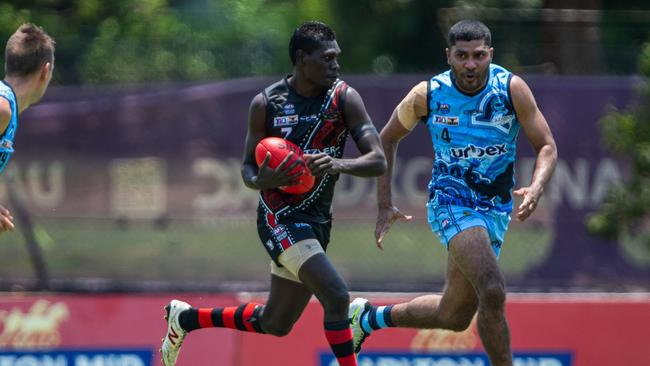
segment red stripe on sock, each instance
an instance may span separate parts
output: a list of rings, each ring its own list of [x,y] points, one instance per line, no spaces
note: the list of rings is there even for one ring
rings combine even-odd
[[[242,315],[243,317],[243,322],[246,328],[249,332],[255,332],[255,330],[253,326],[249,321],[249,320],[253,313],[257,305],[258,304],[251,303],[247,304],[244,310]]]
[[[206,328],[213,327],[214,325],[211,317],[212,309],[210,308],[200,308],[198,311],[198,316],[199,326],[202,328]]]
[[[327,339],[329,344],[340,344],[348,342],[353,339],[352,328],[348,328],[343,330],[325,330],[325,335]]]
[[[356,366],[358,365],[357,360],[355,354],[350,355],[339,358],[337,358],[339,366]]]
[[[223,324],[225,328],[236,329],[237,329],[235,324],[234,315],[237,308],[238,307],[227,307],[223,309],[222,318]]]

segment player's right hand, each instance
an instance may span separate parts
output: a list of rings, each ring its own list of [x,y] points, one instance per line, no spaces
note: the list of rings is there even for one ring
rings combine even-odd
[[[383,250],[382,242],[385,235],[388,231],[393,223],[399,220],[407,222],[411,220],[412,216],[403,214],[399,209],[394,206],[379,208],[377,219],[375,232],[375,236],[376,244],[379,249]]]
[[[2,232],[9,231],[13,231],[15,227],[13,220],[15,220],[14,219],[9,210],[4,207],[0,205],[0,233]]]
[[[276,168],[271,168],[268,166],[271,158],[271,153],[267,152],[264,160],[259,167],[258,174],[255,179],[255,183],[259,188],[260,190],[276,188],[283,186],[289,186],[298,184],[299,182],[298,178],[304,174],[304,169],[299,170],[291,173],[298,165],[303,163],[301,159],[297,159],[291,163],[290,162],[294,153],[290,152]]]

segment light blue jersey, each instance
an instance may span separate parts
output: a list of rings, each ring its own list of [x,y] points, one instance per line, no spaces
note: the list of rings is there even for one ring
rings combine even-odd
[[[0,134],[0,172],[5,168],[14,150],[13,144],[14,142],[15,133],[18,123],[18,106],[15,93],[9,84],[4,81],[0,82],[0,97],[4,98],[8,100],[11,108],[11,118],[5,131]]]
[[[429,189],[429,206],[447,205],[467,207],[480,212],[491,210],[508,215],[512,210],[512,189],[514,185],[514,164],[519,124],[510,98],[509,85],[512,74],[501,66],[490,64],[489,77],[484,89],[472,95],[461,92],[455,85],[450,71],[438,75],[429,80],[428,95],[429,116],[426,123],[431,135],[435,152],[435,157]]]

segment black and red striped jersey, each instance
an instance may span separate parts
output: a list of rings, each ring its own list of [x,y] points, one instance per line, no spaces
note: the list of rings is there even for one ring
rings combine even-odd
[[[296,144],[307,154],[325,153],[335,158],[342,157],[346,139],[349,133],[343,114],[347,83],[337,80],[330,89],[315,97],[309,98],[297,94],[288,83],[289,76],[265,88],[263,92],[266,104],[266,128],[267,136],[282,137]],[[339,175],[326,174],[317,179],[312,189],[304,194],[290,194],[277,189],[263,190],[260,195],[260,209],[273,214],[279,219],[292,218],[313,222],[326,222],[330,220],[332,203],[335,184]]]

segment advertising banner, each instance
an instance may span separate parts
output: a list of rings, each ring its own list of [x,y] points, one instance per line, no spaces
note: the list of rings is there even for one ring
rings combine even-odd
[[[159,348],[166,331],[163,307],[174,297],[161,295],[17,295],[5,294],[0,296],[0,366],[143,366],[160,365]],[[237,332],[220,331],[209,334],[192,334],[192,341],[184,349],[186,365],[234,365],[238,353]],[[237,300],[235,295],[183,295],[183,299],[200,306],[226,306],[235,304]],[[208,352],[217,345],[219,352]]]
[[[490,366],[488,357],[484,354],[470,353],[435,353],[429,354],[399,353],[365,353],[359,356],[358,360],[359,366]],[[514,366],[572,366],[572,354],[565,354],[517,353],[513,355],[513,362]],[[326,353],[321,355],[320,366],[339,366],[335,359],[331,354]]]
[[[582,366],[641,365],[650,364],[650,351],[643,340],[650,322],[650,295],[520,295],[512,294],[509,298],[506,308],[506,314],[510,329],[515,366]],[[359,366],[490,366],[483,351],[475,318],[468,329],[462,332],[455,332],[444,330],[421,330],[394,328],[377,331],[368,337],[359,356]],[[264,360],[282,359],[290,351],[292,365],[305,365],[334,366],[331,352],[327,347],[322,328],[322,311],[317,303],[312,302],[288,337],[277,339],[266,339],[257,335],[244,335],[242,339],[242,365],[250,366],[263,364]],[[395,304],[416,296],[387,296],[364,294],[376,305]]]
[[[148,349],[132,350],[134,349],[110,349],[102,350],[80,349],[67,349],[69,350],[47,351],[0,352],[0,365],[7,366],[96,366],[104,365],[117,366],[148,366],[152,365],[153,356],[152,350]]]
[[[130,295],[6,295],[0,296],[0,366],[138,366],[161,365],[158,350],[166,329],[162,308],[171,298],[180,298],[197,307],[224,307],[250,301],[265,302],[264,294],[216,295],[206,294]],[[511,294],[506,307],[516,366],[581,366],[650,365],[650,350],[647,346],[647,326],[650,322],[650,295],[523,295]],[[312,300],[290,333],[286,338],[217,328],[199,330],[189,333],[183,344],[177,366],[250,366],[271,365],[294,366],[335,366],[323,330],[323,313],[320,304]],[[460,332],[393,328],[376,331],[365,341],[359,360],[361,366],[489,366],[474,320],[466,331]],[[386,295],[361,293],[375,304],[392,304],[405,301],[417,295]]]

